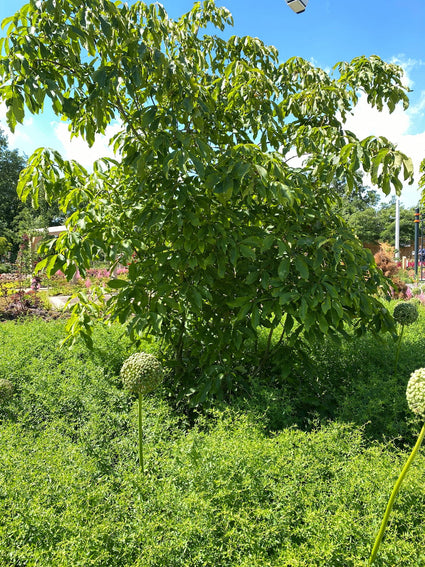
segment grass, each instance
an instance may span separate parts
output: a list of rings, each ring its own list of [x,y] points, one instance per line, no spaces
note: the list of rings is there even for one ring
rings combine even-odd
[[[421,311],[420,321],[405,330],[397,375],[392,375],[396,345],[388,339],[379,344],[370,336],[337,346],[333,344],[311,345],[309,364],[298,359],[288,379],[281,378],[279,357],[270,362],[266,375],[253,384],[248,396],[186,418],[171,405],[165,388],[146,398],[144,419],[146,476],[140,474],[137,455],[137,402],[120,387],[119,368],[134,348],[120,334],[120,328],[96,329],[93,353],[82,346],[58,350],[64,323],[60,321],[5,322],[0,327],[0,376],[15,383],[16,396],[0,408],[0,566],[192,567],[352,567],[365,566],[390,493],[420,428],[418,422],[408,414],[404,393],[410,371],[425,365],[425,313]],[[419,454],[396,501],[376,565],[416,567],[425,566],[423,543],[425,519],[425,458]],[[151,343],[141,347],[154,353]]]

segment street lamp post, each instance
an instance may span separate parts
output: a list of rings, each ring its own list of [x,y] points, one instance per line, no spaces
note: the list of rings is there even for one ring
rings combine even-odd
[[[400,205],[400,201],[398,197],[396,199],[396,208],[395,229],[395,257],[398,261],[400,258]]]
[[[415,208],[415,221],[414,219],[415,226],[415,248],[414,252],[415,256],[415,276],[419,275],[418,274],[418,262],[419,252],[418,247],[419,249],[419,231],[420,215],[419,208]]]

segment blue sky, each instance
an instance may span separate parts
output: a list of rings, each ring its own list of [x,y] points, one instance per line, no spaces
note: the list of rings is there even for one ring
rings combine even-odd
[[[421,159],[425,157],[425,43],[424,39],[425,21],[425,0],[310,0],[305,13],[297,15],[286,4],[285,0],[216,0],[216,4],[227,6],[234,18],[234,26],[223,33],[227,36],[235,34],[256,36],[277,48],[283,61],[295,55],[303,57],[328,70],[338,61],[351,59],[356,56],[377,54],[385,60],[399,63],[405,70],[407,83],[412,88],[410,109],[405,113],[399,108],[391,115],[376,112],[367,107],[366,100],[361,100],[348,126],[362,137],[371,134],[384,135],[396,143],[400,149],[412,157],[417,170]],[[24,126],[17,129],[15,134],[9,136],[10,145],[30,155],[35,148],[44,145],[57,148],[67,157],[78,159],[87,165],[91,159],[95,159],[107,151],[105,140],[99,139],[92,150],[88,151],[83,141],[74,140],[71,144],[65,123],[61,123],[52,113],[47,112],[41,117],[28,118]],[[192,8],[193,0],[163,0],[162,3],[171,17],[177,17]],[[8,0],[0,3],[0,21],[11,15],[26,2],[19,0]],[[416,206],[419,196],[416,186],[404,188],[401,201],[406,206]],[[4,116],[4,108],[0,107],[0,125],[7,131]]]

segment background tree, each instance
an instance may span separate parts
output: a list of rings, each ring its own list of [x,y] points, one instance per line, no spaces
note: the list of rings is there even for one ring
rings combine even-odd
[[[393,243],[395,236],[395,228],[396,210],[395,197],[390,203],[382,204],[378,212],[379,217],[382,228],[380,234],[380,242],[386,242]],[[407,209],[400,203],[400,246],[409,246],[414,240],[414,208],[409,208]]]
[[[8,107],[7,119],[11,128],[23,120],[26,107],[35,114],[43,109],[47,96],[57,114],[69,121],[71,131],[91,143],[112,121],[119,120],[123,127],[112,142],[121,159],[99,161],[90,174],[77,163],[64,161],[56,151],[36,151],[20,181],[19,193],[37,205],[40,189],[68,215],[68,231],[50,245],[50,255],[39,265],[50,273],[60,268],[71,278],[77,265],[82,273],[101,252],[112,263],[128,264],[129,280],[112,279],[109,285],[116,293],[102,306],[79,301],[67,328],[72,335],[80,332],[90,341],[91,318],[98,315],[124,323],[133,338],[149,332],[160,338],[167,363],[174,368],[174,383],[200,401],[233,386],[237,378],[252,371],[259,329],[267,330],[266,360],[273,332],[278,332],[289,348],[324,334],[344,334],[347,323],[360,331],[392,328],[392,318],[373,294],[385,283],[372,258],[333,209],[338,195],[330,184],[333,179],[344,179],[351,191],[361,170],[386,193],[402,190],[401,177],[411,180],[412,162],[384,138],[371,137],[361,140],[344,128],[344,119],[364,91],[373,107],[394,109],[398,102],[408,104],[399,68],[374,56],[337,64],[333,76],[297,57],[281,64],[277,51],[255,38],[234,36],[227,40],[201,30],[222,29],[233,21],[228,11],[207,0],[177,20],[171,20],[161,6],[139,2],[126,7],[106,0],[42,0],[25,5],[16,15],[6,21],[7,35],[0,42],[5,54],[0,61],[0,95]],[[293,151],[305,158],[303,168],[291,167]]]
[[[5,237],[0,236],[0,261],[3,261],[5,256],[10,250],[11,246],[10,244]]]
[[[377,243],[381,241],[381,235],[384,227],[378,210],[372,207],[368,207],[368,208],[354,212],[347,219],[349,225],[353,231],[363,243]],[[393,234],[392,240],[394,240],[394,236]]]
[[[352,213],[347,215],[347,220],[348,224],[361,241],[365,243],[374,243],[385,242],[394,244],[395,234],[395,223],[396,211],[395,198],[389,203],[383,203],[378,207],[361,207]],[[400,204],[400,246],[409,246],[414,239],[414,208],[407,209]]]
[[[350,189],[347,183],[344,179],[336,179],[331,182],[336,194],[340,197],[336,204],[336,209],[346,221],[353,214],[371,207],[378,207],[380,201],[380,197],[377,191],[369,187],[364,185],[362,176],[360,172],[357,172],[358,178],[354,186]]]
[[[57,202],[48,204],[42,192],[39,197],[39,206],[36,210],[28,204],[22,202],[17,193],[17,186],[20,173],[26,165],[26,157],[19,154],[18,150],[9,150],[8,142],[4,133],[0,128],[0,235],[8,241],[10,245],[11,260],[14,261],[24,233],[30,233],[37,229],[60,224],[64,221],[64,215],[60,212]]]
[[[9,150],[7,139],[3,131],[0,128],[0,235],[7,240],[10,244],[15,244],[12,252],[16,252],[15,248],[17,249],[15,228],[14,223],[15,219],[25,206],[19,198],[16,191],[19,175],[21,171],[26,165],[26,159],[18,153],[18,150]]]

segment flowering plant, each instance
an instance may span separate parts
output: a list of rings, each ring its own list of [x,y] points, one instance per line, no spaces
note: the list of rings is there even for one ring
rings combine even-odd
[[[388,503],[371,555],[369,559],[368,565],[372,565],[377,555],[384,533],[394,502],[402,482],[408,471],[421,445],[425,435],[425,423],[422,428],[414,448],[400,474],[399,478],[395,484]],[[409,408],[415,413],[425,418],[425,368],[420,368],[412,373],[409,380],[406,392],[406,397]]]
[[[121,369],[121,377],[125,388],[139,397],[138,411],[139,425],[139,464],[144,474],[143,449],[142,407],[142,396],[151,392],[160,384],[164,376],[163,368],[159,361],[152,355],[147,353],[142,352],[131,355],[124,363]]]
[[[401,343],[404,330],[404,326],[413,324],[417,320],[419,315],[417,305],[411,302],[404,302],[397,304],[394,310],[393,315],[394,318],[402,327],[398,342],[395,361],[394,374],[397,372],[397,368],[399,357]]]
[[[425,368],[421,368],[413,372],[410,377],[407,388],[406,395],[408,405],[412,412],[417,414],[425,418]]]
[[[121,370],[121,375],[124,386],[133,393],[138,394],[147,394],[153,391],[159,385],[163,378],[164,374],[162,366],[156,358],[150,354],[142,352],[131,355],[124,363]]]
[[[402,325],[409,325],[414,323],[418,318],[418,310],[416,305],[412,303],[406,302],[401,303],[397,304],[394,310],[393,316],[396,321]]]

